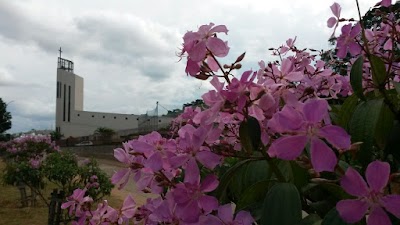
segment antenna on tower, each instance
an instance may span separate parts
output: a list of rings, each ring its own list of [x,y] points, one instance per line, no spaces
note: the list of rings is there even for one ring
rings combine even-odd
[[[62,58],[61,57],[62,50],[60,46],[59,52],[60,56],[58,57]]]

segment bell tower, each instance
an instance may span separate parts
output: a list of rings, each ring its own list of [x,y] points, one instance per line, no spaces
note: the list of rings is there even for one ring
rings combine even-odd
[[[66,59],[61,56],[62,51],[60,46],[57,68],[56,107],[56,131],[63,134],[63,127],[68,126],[72,121],[72,115],[75,110],[83,111],[83,78],[74,74],[74,63],[70,60]]]

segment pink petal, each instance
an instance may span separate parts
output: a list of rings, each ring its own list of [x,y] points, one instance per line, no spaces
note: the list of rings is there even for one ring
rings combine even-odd
[[[176,212],[177,215],[185,222],[191,223],[195,223],[198,222],[199,217],[201,213],[201,211],[196,201],[190,201],[186,206],[185,204],[182,208],[181,206],[177,207]]]
[[[122,189],[127,183],[129,181],[130,169],[122,169],[115,173],[114,173],[111,179],[111,182],[114,184],[120,183],[122,180],[122,182],[118,187],[118,189]]]
[[[222,157],[210,151],[200,151],[202,152],[198,152],[195,157],[201,164],[210,169],[214,169],[215,167],[221,163]]]
[[[338,126],[330,125],[329,125],[320,129],[318,134],[324,138],[331,144],[337,148],[341,149],[342,150],[346,150],[350,148],[351,144],[350,136],[348,134],[344,129]]]
[[[363,218],[367,211],[369,207],[368,203],[364,201],[359,200],[347,199],[348,200],[343,200],[339,201],[336,205],[336,208],[341,218],[345,221],[349,223],[354,223],[361,220]]]
[[[381,6],[387,7],[391,5],[391,0],[382,0],[381,2]]]
[[[351,195],[359,197],[363,197],[367,196],[369,192],[368,189],[367,185],[364,180],[358,172],[354,169],[350,167],[349,167],[346,172],[345,174],[340,181],[341,185],[346,192]]]
[[[362,50],[361,46],[357,43],[355,42],[353,42],[349,44],[349,51],[352,56],[354,56],[360,54],[361,50]]]
[[[224,86],[224,82],[220,82],[219,78],[217,76],[213,76],[212,80],[210,82],[219,93],[223,88]]]
[[[303,109],[304,114],[306,119],[311,122],[316,123],[320,122],[326,115],[328,112],[328,104],[326,100],[318,99],[313,99],[306,101],[306,102]]]
[[[317,138],[312,138],[311,141],[310,151],[311,157],[311,161],[312,165],[316,172],[329,171],[331,172],[335,170],[334,169],[337,163],[337,158],[334,152],[321,140]]]
[[[295,82],[301,81],[304,77],[304,74],[301,72],[291,72],[285,76],[286,79],[290,81]]]
[[[189,58],[188,57],[187,64],[185,71],[186,73],[192,76],[194,76],[198,73],[200,72],[200,67],[197,62],[195,62]]]
[[[389,196],[384,196],[381,200],[382,204],[385,208],[388,211],[394,215],[398,218],[400,219],[400,195],[387,195]]]
[[[185,175],[184,182],[186,183],[195,184],[199,184],[200,182],[200,172],[197,164],[195,160],[193,159],[194,158],[190,159],[185,169]]]
[[[121,148],[116,148],[118,149],[114,149],[114,157],[119,161],[123,163],[129,163],[129,155],[125,150]]]
[[[214,190],[218,187],[219,183],[219,182],[216,176],[211,174],[212,175],[209,175],[202,181],[200,186],[200,190],[205,193],[208,192],[210,192]]]
[[[377,192],[382,192],[382,191],[387,184],[389,180],[390,172],[390,166],[387,162],[375,161],[369,164],[366,170],[366,179],[371,189]]]
[[[300,113],[292,107],[288,106],[284,106],[282,110],[282,111],[275,115],[278,123],[281,127],[280,129],[283,129],[283,131],[289,131],[298,130],[301,126],[303,123],[303,119]]]
[[[203,60],[205,58],[206,54],[206,45],[205,41],[202,41],[194,45],[194,47],[188,52],[190,59],[194,61],[195,62],[199,62]]]
[[[284,58],[286,59],[283,59],[281,67],[281,72],[286,78],[286,75],[292,71],[293,69],[293,62],[288,58]]]
[[[299,156],[302,152],[303,151],[308,139],[307,136],[302,135],[299,135],[295,136],[290,136],[282,137],[278,139],[273,142],[268,150],[268,154],[272,157],[276,156],[278,158],[286,160],[293,160]]]
[[[392,50],[393,46],[393,43],[391,39],[388,39],[385,43],[383,47],[384,50]]]
[[[218,38],[214,37],[210,37],[207,41],[207,47],[214,55],[219,57],[223,57],[227,55],[229,51],[229,48],[225,42]]]
[[[341,7],[338,3],[335,2],[332,6],[330,6],[332,13],[338,18],[340,17]]]
[[[235,220],[236,223],[244,225],[252,225],[254,222],[254,220],[250,213],[246,211],[241,211],[237,213]]]
[[[134,200],[131,196],[132,195],[128,195],[125,199],[122,207],[121,210],[124,216],[126,216],[128,218],[132,218],[134,216],[135,212],[135,210],[136,204]]]
[[[216,26],[209,31],[209,33],[219,33],[223,32],[223,33],[227,34],[228,30],[226,26],[224,25],[218,25]]]
[[[216,72],[220,69],[218,64],[211,56],[207,56],[207,64],[212,71]]]
[[[327,22],[327,26],[330,28],[332,28],[337,23],[337,19],[334,17],[330,17]]]
[[[155,153],[151,155],[149,159],[145,162],[145,166],[151,168],[153,172],[155,172],[161,170],[163,168],[163,164],[161,154],[159,152],[155,152]]]
[[[198,203],[201,208],[205,211],[205,214],[207,214],[214,210],[216,210],[218,206],[218,201],[215,197],[206,195],[202,195],[198,200]]]
[[[229,224],[232,223],[233,219],[233,212],[232,205],[230,204],[226,204],[221,206],[218,208],[218,216],[225,224]]]
[[[371,212],[367,220],[367,224],[370,225],[392,225],[392,224],[388,216],[384,210],[380,207],[375,207]]]

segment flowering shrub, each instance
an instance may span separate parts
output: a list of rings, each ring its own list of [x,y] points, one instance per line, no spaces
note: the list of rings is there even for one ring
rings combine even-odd
[[[48,182],[52,182],[68,195],[72,194],[76,188],[85,188],[95,201],[97,201],[105,196],[110,194],[113,187],[111,183],[110,179],[106,173],[100,169],[95,160],[87,160],[81,165],[79,165],[77,156],[69,152],[61,152],[49,136],[25,136],[12,140],[1,145],[3,149],[6,153],[4,157],[6,162],[6,166],[3,178],[6,184],[14,184],[18,183],[27,185],[35,193],[49,206],[49,199],[44,194],[44,188]]]
[[[232,64],[223,64],[219,58],[227,56],[230,49],[227,42],[221,38],[229,32],[225,26],[212,24],[200,26],[197,32],[189,31],[183,37],[183,47],[179,57],[186,60],[186,74],[202,80],[210,79],[214,89],[202,95],[206,108],[186,108],[174,123],[175,134],[170,138],[164,138],[156,131],[124,143],[122,148],[114,149],[114,157],[127,167],[113,174],[112,181],[122,189],[131,178],[142,192],[153,192],[157,197],[151,198],[142,206],[137,205],[132,197],[128,196],[121,207],[113,208],[105,201],[98,205],[97,209],[92,208],[92,199],[85,189],[78,189],[63,206],[81,219],[74,224],[205,224],[260,224],[283,225],[312,224],[335,225],[353,223],[373,225],[399,224],[400,220],[400,192],[396,178],[400,163],[399,144],[400,114],[400,99],[399,48],[400,28],[394,7],[389,0],[383,0],[377,4],[377,15],[382,21],[369,28],[365,27],[361,17],[359,21],[341,18],[341,7],[335,2],[331,7],[334,16],[328,19],[327,25],[335,30],[343,23],[340,36],[336,39],[336,55],[328,64],[315,55],[316,50],[299,49],[295,45],[295,39],[290,39],[282,46],[270,49],[279,60],[269,63],[259,61],[260,69],[256,71],[246,71],[238,78],[231,72],[241,68],[245,54],[240,55]],[[348,70],[346,75],[337,74],[329,65],[346,62]],[[366,183],[361,175],[365,172]]]

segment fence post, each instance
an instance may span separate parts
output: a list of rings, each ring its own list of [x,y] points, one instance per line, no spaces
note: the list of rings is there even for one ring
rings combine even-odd
[[[65,196],[65,192],[61,190],[57,195],[56,208],[56,212],[55,225],[60,225],[61,220],[62,222],[61,217],[62,211],[61,206],[64,201]]]
[[[57,189],[53,189],[53,192],[51,194],[51,198],[49,206],[48,224],[49,225],[55,225],[54,222],[55,213],[55,209],[57,201],[57,194],[58,190]]]
[[[26,194],[26,187],[24,183],[23,182],[19,182],[18,181],[17,186],[20,192],[21,200],[22,207],[27,207],[28,205],[28,198]]]

